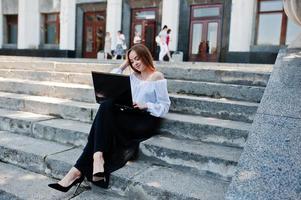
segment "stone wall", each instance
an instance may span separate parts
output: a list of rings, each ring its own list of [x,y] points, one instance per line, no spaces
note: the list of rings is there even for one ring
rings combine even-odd
[[[228,190],[226,197],[227,200],[257,200],[261,199],[266,200],[271,199],[275,200],[294,199],[301,199],[301,101],[301,48],[297,49],[282,49],[279,53],[274,67],[253,123],[245,149],[240,159],[237,172]]]

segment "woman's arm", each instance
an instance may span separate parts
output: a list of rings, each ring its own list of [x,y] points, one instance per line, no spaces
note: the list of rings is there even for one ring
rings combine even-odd
[[[155,89],[156,97],[156,101],[155,103],[149,102],[146,103],[147,109],[147,111],[151,113],[151,115],[158,117],[161,117],[168,113],[171,102],[170,101],[167,88],[167,83],[166,79],[155,82],[157,83],[156,84]]]
[[[127,58],[118,68],[114,68],[111,72],[111,73],[122,74],[125,69],[129,66],[129,62],[128,64]]]
[[[167,88],[167,82],[162,73],[157,71],[158,72],[155,72],[151,78],[152,81],[154,81],[154,85],[156,100],[155,102],[151,102],[141,103],[134,102],[134,107],[138,107],[137,108],[146,110],[151,113],[151,115],[159,117],[161,117],[168,113],[168,112],[170,105],[170,101]]]

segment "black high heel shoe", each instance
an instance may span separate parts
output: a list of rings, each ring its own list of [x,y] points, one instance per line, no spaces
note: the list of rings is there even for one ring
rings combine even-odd
[[[48,184],[48,186],[52,188],[62,192],[66,192],[70,190],[70,188],[77,184],[78,184],[74,193],[76,193],[76,192],[80,185],[83,181],[84,180],[84,176],[82,176],[73,181],[73,183],[72,183],[68,186],[66,187],[62,186],[58,183]]]
[[[102,179],[97,181],[93,181],[92,179],[92,182],[93,184],[102,188],[107,189],[109,185],[110,174],[108,173],[103,172],[100,172],[96,173],[92,176],[95,176],[99,178],[104,178]]]
[[[105,179],[105,172],[98,172],[94,174],[93,173],[93,177],[95,177],[99,179]],[[92,179],[93,179],[93,178],[92,177]]]

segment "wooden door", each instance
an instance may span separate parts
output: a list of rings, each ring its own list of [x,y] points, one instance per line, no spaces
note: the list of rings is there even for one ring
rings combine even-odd
[[[106,23],[105,16],[105,12],[103,11],[97,11],[95,12],[88,12],[84,13],[84,30],[83,53],[83,57],[88,58],[96,58],[97,56],[97,52],[104,49],[105,35],[106,31],[105,30],[105,21]]]
[[[208,5],[204,6],[198,6],[192,7],[192,15],[190,25],[190,32],[189,55],[189,61],[203,61],[214,62],[218,61],[220,52],[220,44],[221,38],[220,40],[221,24],[221,5]]]
[[[131,45],[133,45],[134,35],[135,37],[135,32],[139,33],[141,37],[141,43],[148,47],[153,56],[155,55],[156,45],[155,41],[156,31],[156,8],[150,8],[146,9],[134,9],[132,12],[132,19],[131,40]]]

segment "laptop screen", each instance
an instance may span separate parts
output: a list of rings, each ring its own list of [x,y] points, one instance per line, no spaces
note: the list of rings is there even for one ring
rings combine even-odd
[[[129,76],[117,74],[100,72],[96,72],[92,71],[92,74],[94,89],[97,104],[98,103],[100,103],[105,100],[113,100],[115,104],[117,104],[132,107],[133,104],[132,99],[131,91],[130,78]]]

